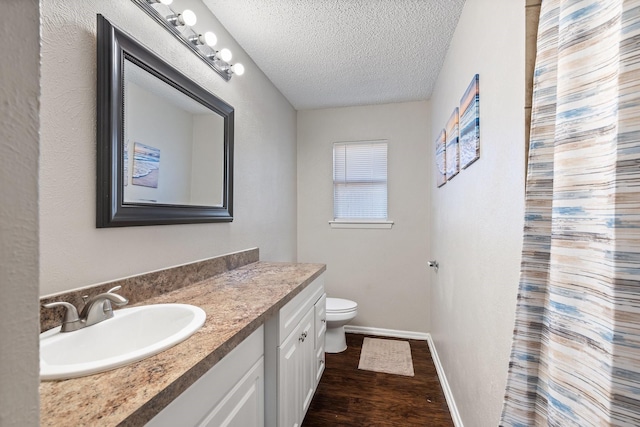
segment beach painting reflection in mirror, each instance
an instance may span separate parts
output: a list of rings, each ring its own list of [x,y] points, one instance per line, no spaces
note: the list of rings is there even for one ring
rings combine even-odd
[[[158,188],[158,181],[160,162],[160,150],[154,147],[137,142],[134,142],[134,156],[133,169],[132,184],[142,186],[154,188]]]
[[[123,178],[124,176],[123,182],[124,186],[128,186],[129,176],[129,140],[126,140],[124,144],[123,157]]]

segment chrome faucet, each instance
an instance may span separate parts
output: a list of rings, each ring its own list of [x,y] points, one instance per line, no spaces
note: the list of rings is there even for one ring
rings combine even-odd
[[[83,308],[80,314],[75,306],[67,302],[60,301],[42,305],[47,308],[53,308],[59,306],[64,306],[66,310],[61,328],[61,332],[69,332],[78,330],[98,323],[113,317],[113,310],[112,303],[119,307],[128,304],[128,299],[114,292],[120,290],[122,286],[117,286],[104,293],[99,294],[87,299]]]

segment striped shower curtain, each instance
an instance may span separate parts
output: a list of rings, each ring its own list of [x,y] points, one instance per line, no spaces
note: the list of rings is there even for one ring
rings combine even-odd
[[[640,426],[640,0],[543,0],[538,33],[527,188],[523,252],[513,343],[501,422],[502,426]]]

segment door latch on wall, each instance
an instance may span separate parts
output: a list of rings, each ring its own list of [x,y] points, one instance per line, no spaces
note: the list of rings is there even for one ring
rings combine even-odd
[[[431,260],[433,261],[428,261],[428,266],[434,268],[434,271],[437,273],[439,267],[439,263],[435,260]]]

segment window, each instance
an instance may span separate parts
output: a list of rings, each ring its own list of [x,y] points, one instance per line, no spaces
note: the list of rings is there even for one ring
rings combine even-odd
[[[382,224],[388,229],[393,222],[387,221],[387,140],[376,141],[342,142],[334,143],[333,150],[334,213],[334,219],[331,223],[333,227],[343,228],[345,224],[349,225],[358,224]]]

